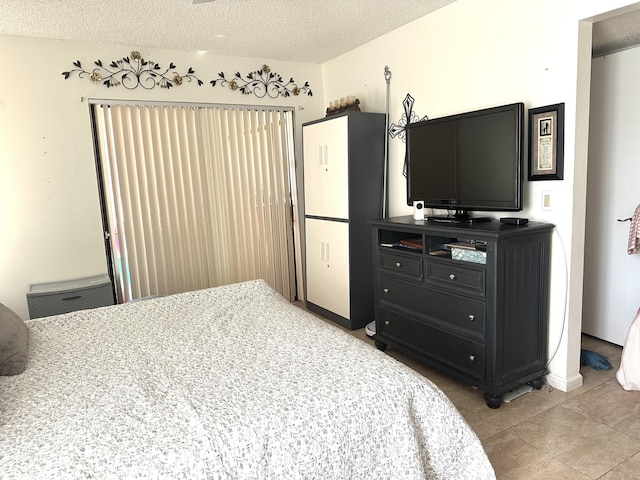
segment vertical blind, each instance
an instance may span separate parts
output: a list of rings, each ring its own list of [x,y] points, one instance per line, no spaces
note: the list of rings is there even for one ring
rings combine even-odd
[[[293,141],[292,112],[252,108],[157,105],[118,105],[92,104],[93,116],[105,208],[109,227],[109,236],[117,294],[120,302],[152,295],[169,294],[260,278],[264,279],[277,291],[290,300],[295,296],[293,231],[292,224]]]

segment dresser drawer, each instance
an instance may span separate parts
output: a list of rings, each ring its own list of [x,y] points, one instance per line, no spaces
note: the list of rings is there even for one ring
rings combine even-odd
[[[471,333],[484,339],[485,331],[486,306],[485,302],[429,289],[383,276],[378,276],[378,297],[381,302],[395,305],[402,309],[410,309],[418,315],[427,317],[431,320],[441,323],[443,328],[454,326],[467,330]]]
[[[415,280],[422,281],[423,277],[423,266],[422,257],[411,255],[404,255],[400,253],[381,251],[379,253],[379,261],[381,270],[386,273]]]
[[[426,279],[427,283],[440,286],[449,290],[456,290],[460,292],[482,296],[484,299],[486,292],[485,269],[481,268],[475,268],[464,266],[451,265],[446,263],[427,262],[427,270]]]
[[[379,318],[376,324],[376,330],[382,338],[394,341],[422,352],[437,361],[455,368],[479,380],[485,380],[485,344],[460,337],[404,315],[381,308]]]

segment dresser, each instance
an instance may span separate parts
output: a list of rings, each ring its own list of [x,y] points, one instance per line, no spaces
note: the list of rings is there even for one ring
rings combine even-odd
[[[307,308],[349,329],[361,328],[374,319],[373,298],[373,271],[371,263],[371,249],[370,232],[367,220],[381,215],[382,178],[384,158],[385,118],[383,114],[360,112],[348,112],[304,124],[303,130],[305,226],[305,293]]]
[[[540,222],[531,222],[523,226],[505,225],[496,220],[469,224],[433,224],[408,216],[370,221],[375,281],[374,295],[376,328],[375,343],[383,352],[389,345],[482,390],[489,408],[499,408],[505,393],[527,384],[539,389],[546,371],[547,353],[550,244],[553,225]]]

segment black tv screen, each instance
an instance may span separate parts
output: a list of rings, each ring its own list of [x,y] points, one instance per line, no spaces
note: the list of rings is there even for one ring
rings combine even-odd
[[[406,126],[407,193],[409,206],[415,201],[422,201],[426,208],[446,209],[454,212],[447,217],[464,221],[470,219],[468,211],[518,211],[522,209],[524,103],[512,104],[411,123]]]

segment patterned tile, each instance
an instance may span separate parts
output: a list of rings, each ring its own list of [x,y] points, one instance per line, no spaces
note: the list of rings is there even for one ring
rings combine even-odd
[[[504,430],[503,428],[493,423],[488,421],[480,416],[465,408],[457,408],[481,441],[487,439]]]
[[[498,480],[589,480],[590,477],[565,464],[524,441],[505,431],[483,441],[486,452],[494,468]]]
[[[622,462],[626,460],[640,451],[640,441],[615,429],[562,406],[557,406],[509,429],[509,433],[525,441],[532,446],[546,453],[571,466],[592,478],[598,478]]]
[[[567,401],[562,405],[567,408],[603,424],[634,437],[640,440],[640,391],[626,391],[607,382],[591,389],[581,395]]]
[[[553,404],[547,401],[543,396],[533,395],[529,393],[515,399],[508,403],[504,403],[497,409],[492,409],[487,406],[481,391],[468,387],[457,389],[447,392],[448,396],[459,409],[464,408],[486,420],[504,429],[514,426],[530,418],[535,415],[553,407]]]
[[[639,453],[619,465],[610,471],[605,475],[601,477],[601,480],[637,480],[640,475],[640,453]]]

